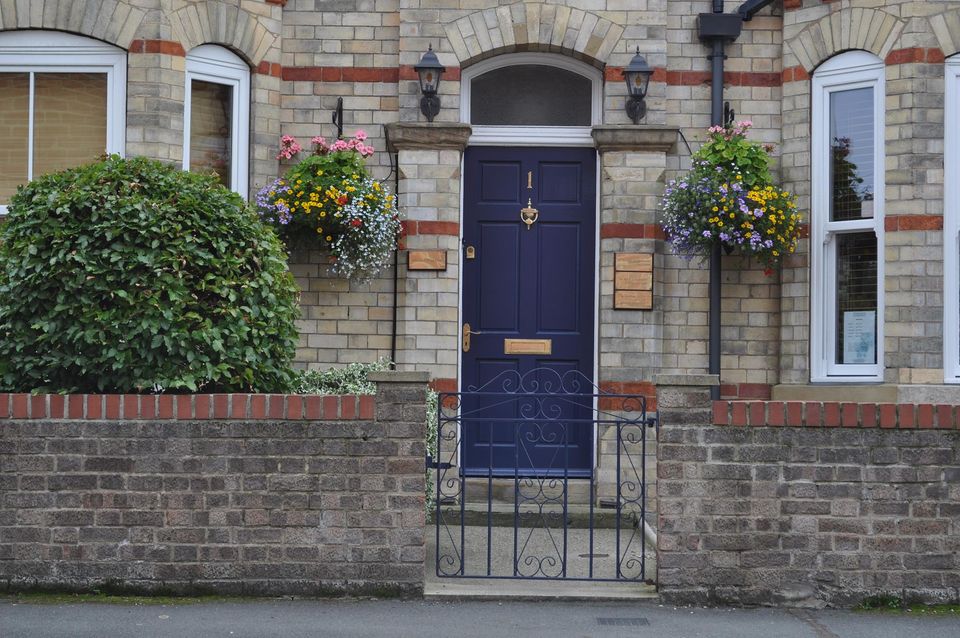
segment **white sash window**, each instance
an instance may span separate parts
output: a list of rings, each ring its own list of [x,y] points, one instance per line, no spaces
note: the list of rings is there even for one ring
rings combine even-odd
[[[64,33],[31,30],[0,33],[0,214],[4,213],[16,188],[38,176],[93,161],[105,152],[124,154],[126,54],[119,48],[88,38]]]
[[[185,92],[183,165],[185,170],[216,174],[223,185],[247,198],[249,129],[250,69],[243,60],[225,48],[215,45],[202,45],[190,51],[186,60],[186,83]]]
[[[811,360],[812,381],[880,381],[883,377],[883,331],[884,96],[884,64],[878,57],[863,51],[852,51],[834,57],[818,68],[813,77],[812,114],[811,309]]]
[[[951,383],[960,383],[960,56],[954,56],[946,61],[945,76],[945,171],[944,175],[945,195],[944,220],[944,317],[943,332],[945,381]]]

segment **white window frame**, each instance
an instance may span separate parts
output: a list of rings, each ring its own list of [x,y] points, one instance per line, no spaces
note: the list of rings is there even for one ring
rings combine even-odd
[[[885,152],[884,148],[885,68],[881,59],[865,51],[850,51],[836,56],[819,67],[813,75],[812,91],[811,166],[812,170],[811,253],[811,382],[875,382],[883,380],[884,360],[884,230]],[[830,222],[830,98],[832,93],[859,88],[872,88],[874,92],[874,218]],[[838,234],[873,231],[877,241],[877,328],[876,365],[836,364],[837,282],[835,266]]]
[[[192,49],[186,57],[186,72],[184,106],[184,129],[183,166],[184,170],[190,170],[190,133],[192,92],[191,87],[193,79],[232,87],[233,93],[231,121],[231,188],[245,199],[248,199],[248,180],[249,172],[248,157],[250,124],[249,120],[250,100],[250,70],[248,65],[238,56],[227,49],[217,45],[205,44]]]
[[[507,126],[473,125],[468,145],[551,146],[584,146],[593,147],[592,127],[602,123],[603,101],[603,77],[601,71],[587,64],[560,54],[528,52],[529,53],[502,54],[477,63],[463,70],[461,74],[460,114],[462,122],[471,123],[471,99],[473,79],[487,72],[504,67],[520,65],[537,65],[555,67],[581,75],[591,81],[591,126]]]
[[[125,151],[126,109],[126,75],[127,59],[126,52],[119,48],[87,37],[53,31],[24,30],[0,33],[0,73],[29,73],[30,83],[29,122],[27,135],[29,139],[27,176],[28,180],[33,180],[33,137],[34,73],[104,73],[107,77],[107,96],[106,153],[124,155]],[[0,215],[6,214],[8,206],[0,204]]]
[[[944,313],[943,325],[944,367],[945,383],[960,383],[960,293],[958,289],[960,285],[960,244],[960,180],[949,176],[960,176],[960,54],[946,60],[944,109],[945,120],[944,183],[945,198],[944,213]]]

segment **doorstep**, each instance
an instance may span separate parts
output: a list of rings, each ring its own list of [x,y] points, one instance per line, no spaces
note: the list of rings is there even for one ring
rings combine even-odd
[[[462,578],[431,578],[424,584],[424,599],[437,601],[466,600],[531,600],[609,601],[646,600],[659,598],[655,585],[639,583],[583,581],[510,580],[504,579]]]

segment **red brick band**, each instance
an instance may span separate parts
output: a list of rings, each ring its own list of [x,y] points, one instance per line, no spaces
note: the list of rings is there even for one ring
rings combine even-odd
[[[431,221],[403,220],[402,225],[403,231],[405,236],[424,235],[440,235],[459,236],[459,224],[455,222]]]
[[[283,68],[279,63],[275,63],[264,61],[262,61],[255,70],[256,73],[264,75],[268,75],[279,78],[282,77],[282,72]]]
[[[722,399],[770,399],[773,387],[769,384],[749,383],[740,383],[738,384],[721,384],[720,389],[720,395]]]
[[[292,81],[335,82],[366,82],[397,83],[399,79],[399,69],[395,67],[343,67],[321,66],[311,66],[309,67],[283,67],[281,73],[282,80]]]
[[[401,65],[399,68],[399,80],[418,80],[418,75],[413,66],[411,65]],[[448,80],[459,81],[461,77],[461,71],[460,67],[452,66],[447,66],[442,76],[442,80]]]
[[[600,381],[598,385],[601,393],[643,396],[646,400],[646,411],[653,411],[657,410],[656,387],[653,382],[647,381],[626,382],[622,381]],[[606,397],[601,396],[598,401],[598,408],[602,410],[618,410],[623,409],[624,398]]]
[[[943,217],[939,215],[892,215],[884,217],[884,228],[886,232],[913,231],[934,231],[943,229]]]
[[[90,394],[58,395],[0,394],[0,419],[57,419],[80,420],[196,420],[219,419],[328,420],[359,420],[372,419],[374,414],[374,397],[369,395],[360,396],[346,395],[340,396],[257,394],[136,395],[98,395]]]
[[[612,223],[601,224],[600,235],[602,239],[613,238],[634,238],[665,239],[665,235],[661,227],[657,224]]]
[[[790,67],[783,69],[781,76],[782,82],[785,83],[796,81],[805,81],[810,79],[810,75],[803,66],[796,66]]]
[[[187,53],[179,42],[155,39],[147,40],[138,39],[131,42],[129,50],[130,53],[161,54],[185,57]]]
[[[885,64],[889,65],[893,65],[913,63],[932,63],[939,64],[945,61],[944,53],[938,48],[927,48],[916,47],[893,50],[885,57]]]
[[[955,430],[960,429],[960,406],[943,404],[911,404],[795,401],[732,401],[722,400],[713,402],[713,423],[720,426],[789,427],[834,428],[929,429],[940,429]]]

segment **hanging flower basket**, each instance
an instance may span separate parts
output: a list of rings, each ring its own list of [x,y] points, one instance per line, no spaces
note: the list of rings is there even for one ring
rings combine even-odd
[[[793,195],[773,184],[768,168],[770,148],[745,139],[752,122],[747,121],[728,127],[710,127],[708,141],[693,155],[693,168],[682,178],[669,182],[661,204],[663,230],[676,252],[692,256],[707,256],[718,242],[728,253],[736,252],[756,258],[771,272],[787,254],[795,252],[799,237],[800,218]]]
[[[282,238],[290,245],[318,246],[329,250],[333,258],[333,271],[342,277],[365,281],[371,279],[389,264],[400,235],[400,223],[395,198],[380,182],[371,178],[363,160],[374,153],[374,148],[364,143],[368,136],[359,130],[351,140],[337,140],[328,144],[323,137],[313,137],[314,152],[293,165],[284,176],[266,185],[257,193],[256,204],[262,219],[275,227]],[[277,158],[291,160],[304,151],[294,137],[284,135],[281,139],[281,147]]]

